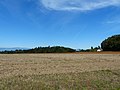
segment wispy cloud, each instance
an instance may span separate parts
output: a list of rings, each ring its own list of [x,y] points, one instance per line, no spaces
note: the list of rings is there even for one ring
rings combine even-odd
[[[110,24],[120,24],[120,21],[119,20],[115,20],[113,21],[108,21],[105,23]]]
[[[41,2],[43,6],[48,9],[56,10],[67,11],[65,10],[69,11],[73,10],[84,11],[93,10],[103,8],[110,6],[120,6],[120,0],[40,0],[40,4]]]

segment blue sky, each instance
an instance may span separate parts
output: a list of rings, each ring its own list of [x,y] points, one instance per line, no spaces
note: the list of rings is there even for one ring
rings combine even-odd
[[[92,46],[96,46],[100,45],[101,41],[108,37],[116,34],[120,34],[120,0],[0,0],[0,47],[25,47],[29,48],[39,46],[53,46],[58,45],[70,47],[75,48],[89,48]]]

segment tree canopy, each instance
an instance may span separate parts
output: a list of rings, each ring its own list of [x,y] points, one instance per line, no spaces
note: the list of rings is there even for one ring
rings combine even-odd
[[[109,37],[106,39],[101,43],[101,47],[103,50],[104,51],[120,51],[120,34],[118,35],[116,35]]]

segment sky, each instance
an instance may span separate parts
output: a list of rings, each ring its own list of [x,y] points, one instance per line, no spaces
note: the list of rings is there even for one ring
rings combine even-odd
[[[0,0],[0,47],[23,47],[30,48],[40,46],[64,46],[73,48],[78,49],[86,49],[92,47],[99,46],[104,39],[113,35],[120,34],[120,0]]]

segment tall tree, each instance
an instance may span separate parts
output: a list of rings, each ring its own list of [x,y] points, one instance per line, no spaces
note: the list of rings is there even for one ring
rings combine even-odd
[[[101,47],[103,50],[104,51],[120,51],[120,34],[118,35],[116,35],[109,37],[106,39],[101,43]]]

